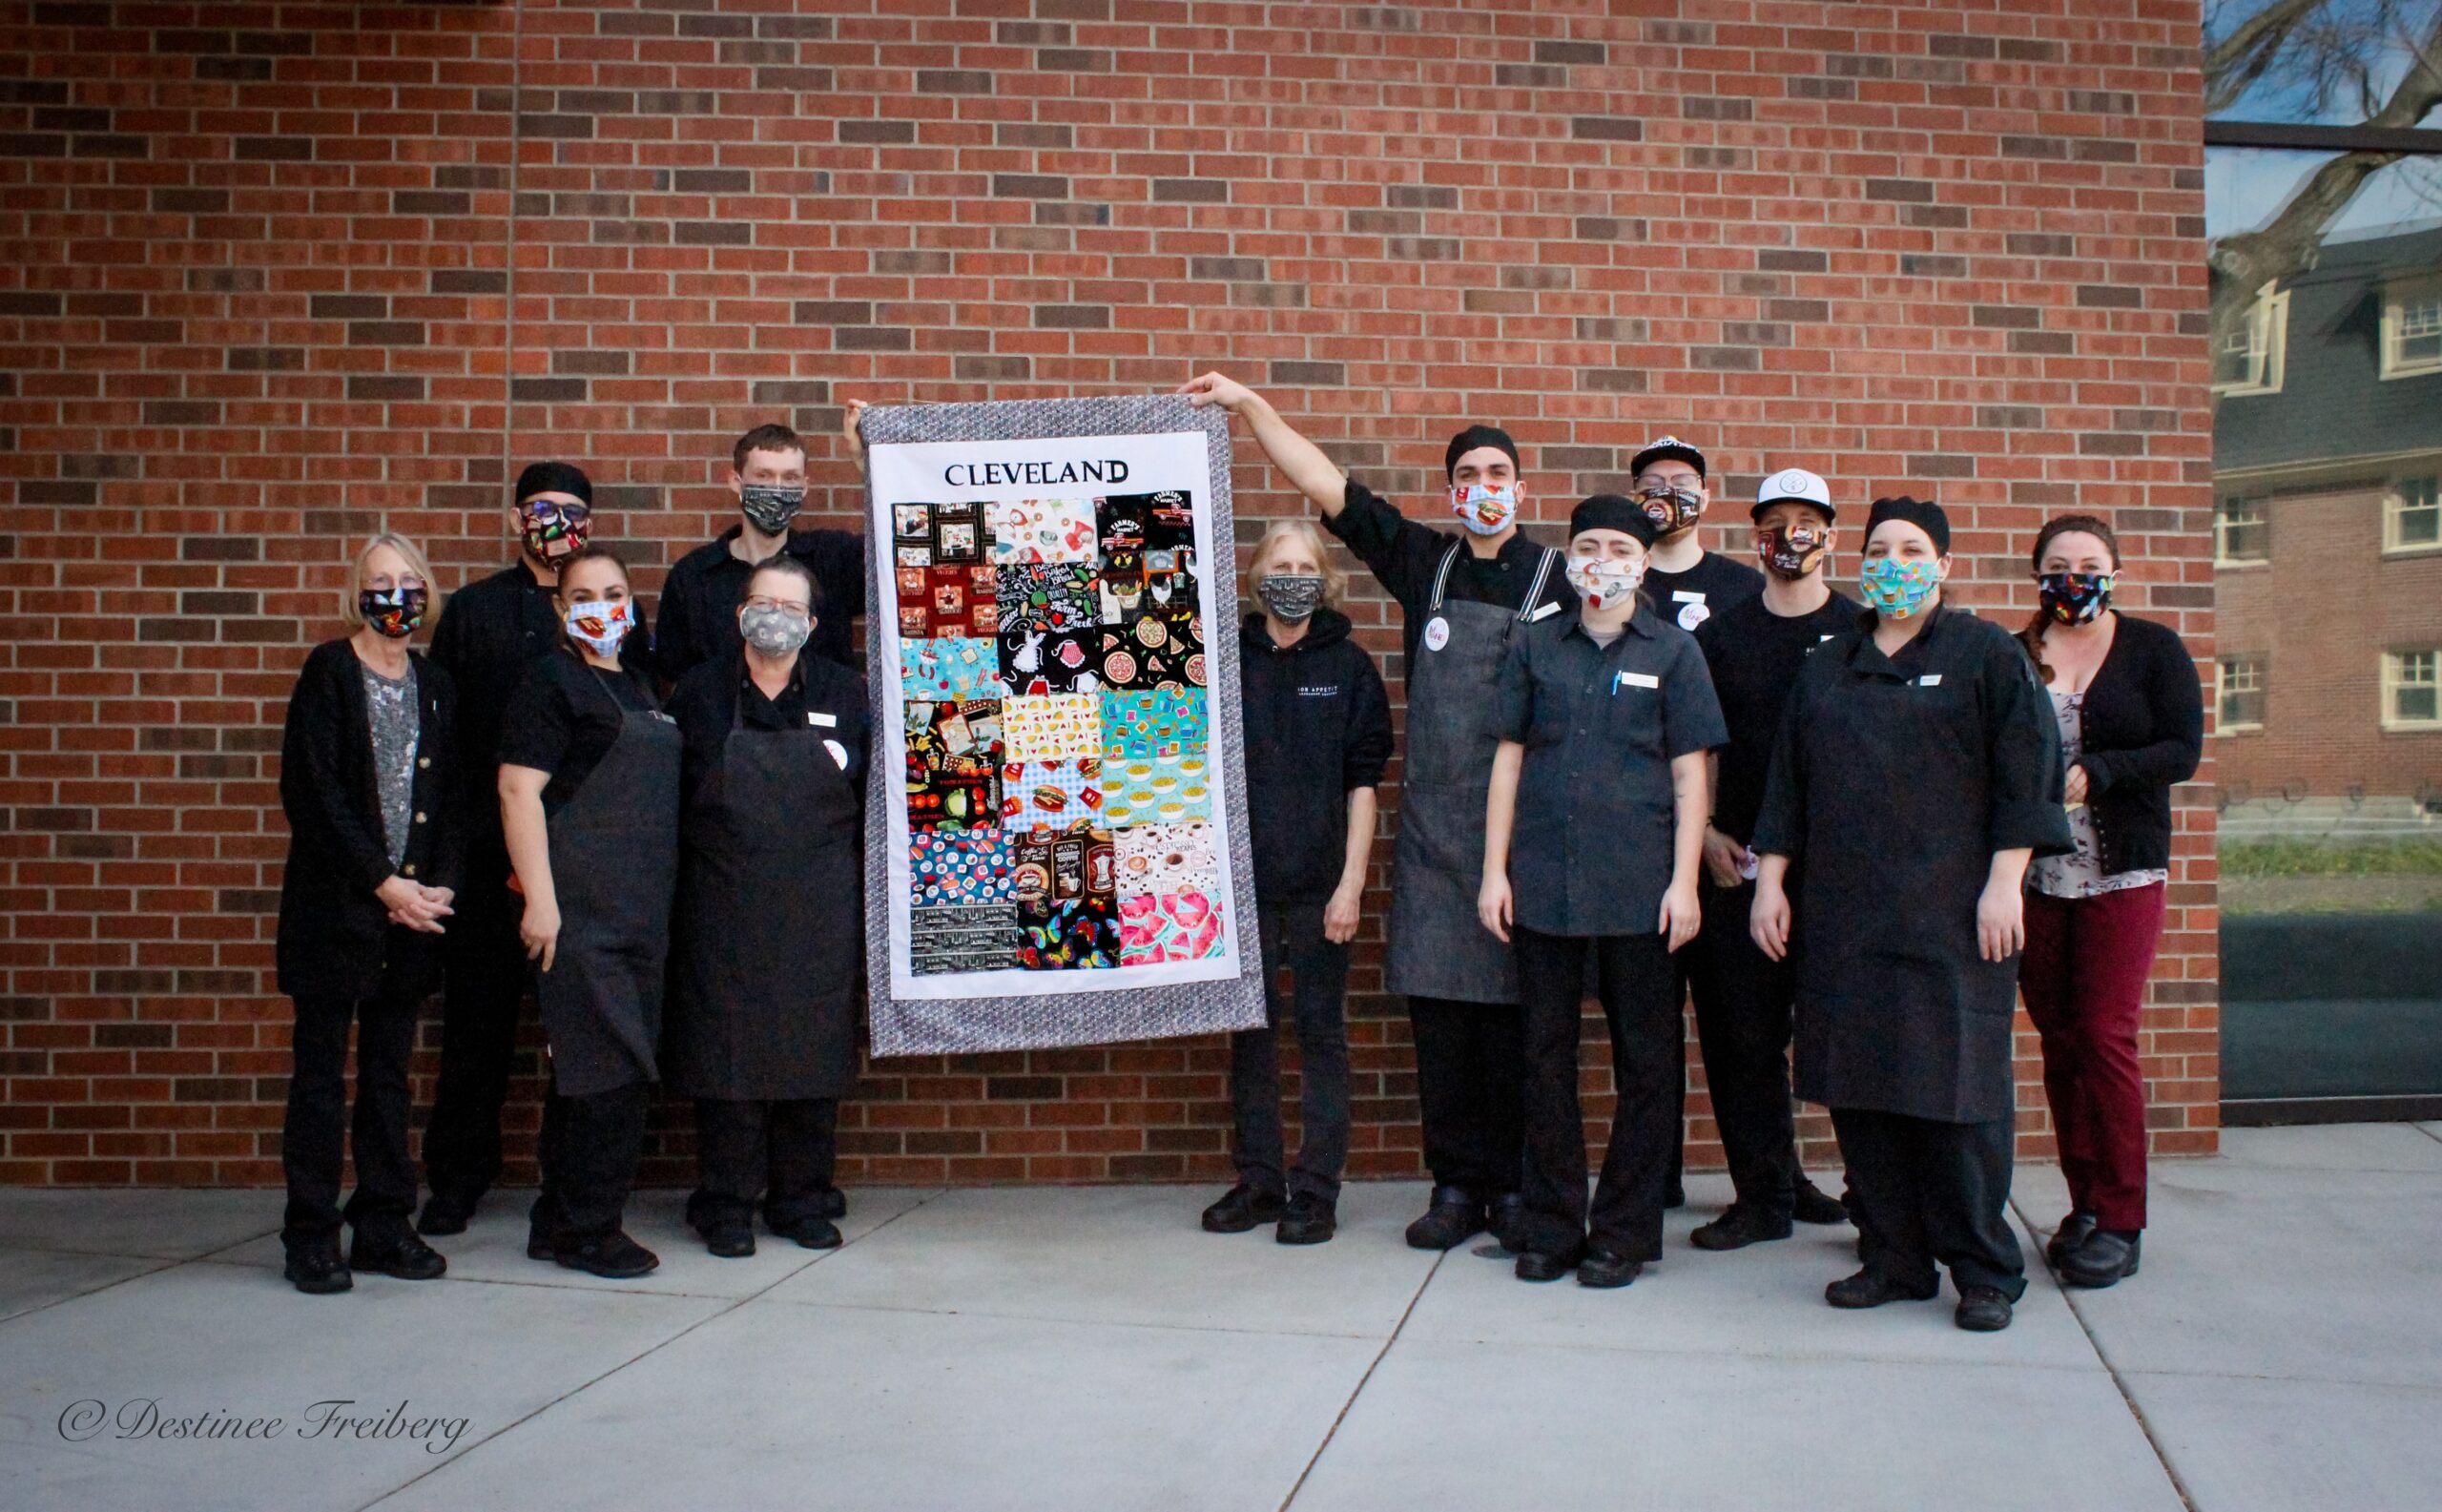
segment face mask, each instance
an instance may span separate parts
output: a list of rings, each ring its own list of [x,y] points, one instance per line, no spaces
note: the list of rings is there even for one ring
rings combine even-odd
[[[1517,498],[1513,487],[1469,485],[1451,488],[1452,507],[1465,529],[1480,536],[1494,536],[1509,526],[1516,513]]]
[[[740,490],[740,507],[747,520],[764,534],[776,536],[785,532],[790,523],[802,507],[805,491],[803,487],[762,485],[743,485]]]
[[[1638,502],[1666,535],[1695,526],[1705,507],[1703,496],[1696,491],[1685,488],[1664,488],[1642,491],[1638,496]]]
[[[361,618],[380,633],[389,638],[406,638],[419,627],[426,612],[429,591],[425,586],[400,586],[387,590],[361,590],[358,604]]]
[[[1780,578],[1795,580],[1812,572],[1821,564],[1828,547],[1828,533],[1807,527],[1773,528],[1760,533],[1759,557],[1765,568]]]
[[[1597,611],[1613,609],[1631,600],[1645,575],[1645,568],[1642,563],[1633,565],[1617,559],[1585,556],[1570,558],[1565,572],[1567,582],[1579,593],[1586,608]]]
[[[777,657],[795,652],[807,641],[813,629],[811,619],[789,614],[778,609],[748,606],[741,609],[739,621],[742,636],[755,650],[768,656]]]
[[[1906,559],[1888,557],[1865,561],[1860,570],[1860,590],[1869,606],[1895,620],[1911,616],[1940,582],[1938,563],[1933,558]]]
[[[1261,578],[1256,585],[1257,595],[1271,613],[1284,623],[1296,624],[1310,619],[1320,604],[1324,580],[1320,575],[1272,574]]]
[[[522,538],[526,552],[539,562],[549,563],[562,559],[586,546],[590,533],[590,510],[586,506],[538,499],[520,507],[523,523]]]
[[[597,600],[569,605],[564,613],[564,623],[570,637],[603,657],[615,657],[632,624],[630,601]]]
[[[2115,584],[2114,572],[2090,573],[2058,572],[2038,575],[2039,601],[2043,610],[2053,620],[2065,625],[2080,625],[2094,621],[2109,607]]]

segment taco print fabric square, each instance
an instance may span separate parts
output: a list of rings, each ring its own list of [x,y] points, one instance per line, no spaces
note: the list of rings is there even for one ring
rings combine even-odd
[[[1014,858],[1006,837],[998,829],[914,830],[910,837],[911,904],[918,910],[1010,903],[1012,897]]]
[[[1058,694],[1013,696],[1003,707],[1002,730],[1006,759],[1012,762],[1070,761],[1097,758],[1103,755],[1104,737],[1101,703],[1095,694]]]
[[[1004,567],[1045,563],[1093,563],[1097,554],[1093,502],[1086,499],[1037,499],[992,506],[992,544],[994,564]]]
[[[1044,829],[1059,833],[1082,825],[1099,825],[1102,820],[1101,761],[1097,758],[1043,762],[1005,763],[1002,777],[1004,829],[1014,831]]]
[[[1178,825],[1211,818],[1212,812],[1207,752],[1200,746],[1181,753],[1104,760],[1104,821],[1127,834],[1126,826]]]
[[[1194,891],[1217,896],[1220,885],[1209,822],[1156,823],[1115,830],[1115,892],[1122,898]]]
[[[1141,758],[1205,748],[1209,737],[1206,694],[1199,687],[1179,691],[1106,691],[1100,694],[1102,754],[1107,760]]]
[[[1222,954],[1223,923],[1221,907],[1216,898],[1199,890],[1178,893],[1127,897],[1119,901],[1120,964],[1131,966],[1200,960]]]
[[[895,570],[900,629],[901,638],[988,638],[997,634],[999,622],[997,571],[988,566],[900,566]]]
[[[913,701],[906,705],[906,802],[910,831],[931,828],[998,828],[1001,809],[999,780],[1003,758],[1001,721],[1003,705],[994,700]]]
[[[1002,697],[1005,691],[1000,673],[998,644],[993,638],[955,637],[900,640],[901,696],[909,699],[942,700]]]

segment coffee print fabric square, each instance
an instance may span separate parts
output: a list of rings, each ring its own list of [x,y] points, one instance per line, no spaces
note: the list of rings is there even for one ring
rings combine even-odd
[[[1004,829],[1010,831],[1045,830],[1056,833],[1103,823],[1100,759],[1004,763],[1002,779]]]
[[[1049,563],[1092,563],[1097,555],[1093,502],[1086,499],[1039,499],[993,505],[991,518],[993,561],[1003,567]]]
[[[911,701],[906,707],[906,803],[910,829],[942,828],[998,828],[1000,820],[999,775],[1003,763],[1002,705],[995,700]]]
[[[1181,691],[1105,691],[1100,696],[1102,754],[1107,760],[1149,757],[1203,748],[1209,740],[1206,694],[1200,688]]]
[[[901,696],[910,699],[939,700],[972,698],[1000,698],[1006,692],[1000,674],[997,640],[978,637],[942,637],[900,641]]]
[[[1179,825],[1212,818],[1210,760],[1205,748],[1198,746],[1180,753],[1104,760],[1104,820],[1122,834],[1128,827],[1147,825]]]
[[[1218,957],[1223,951],[1223,916],[1218,898],[1199,890],[1177,893],[1127,897],[1118,901],[1121,965],[1149,965]]]
[[[1115,891],[1122,898],[1194,891],[1217,896],[1220,879],[1209,822],[1157,822],[1114,830]]]
[[[1098,695],[1087,694],[1013,696],[1003,708],[1003,734],[1006,759],[1013,762],[1081,760],[1100,757],[1104,753],[1102,710]]]

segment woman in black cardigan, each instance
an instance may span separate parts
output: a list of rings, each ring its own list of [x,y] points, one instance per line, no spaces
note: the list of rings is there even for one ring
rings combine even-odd
[[[366,544],[341,608],[353,633],[315,648],[289,701],[283,735],[280,793],[291,834],[276,947],[279,989],[295,1001],[294,1059],[282,1145],[288,1193],[283,1228],[287,1277],[302,1293],[345,1292],[357,1269],[415,1280],[441,1276],[446,1265],[412,1230],[416,1179],[408,1157],[409,1060],[418,1008],[433,985],[459,863],[451,738],[454,699],[447,674],[405,647],[430,607],[430,570],[412,544],[386,531]],[[358,1089],[353,1129],[359,1186],[342,1212],[339,1204],[346,1118],[344,1071],[351,1020],[359,1024]],[[345,1262],[337,1244],[342,1219],[355,1227]]]
[[[2202,755],[2202,692],[2195,663],[2175,631],[2109,607],[2121,556],[2110,525],[2091,515],[2066,515],[2046,524],[2030,552],[2042,604],[2023,638],[2048,687],[2059,726],[2074,851],[2036,861],[2029,870],[2020,988],[2041,1041],[2048,1098],[2072,1207],[2047,1246],[2046,1256],[2068,1283],[2100,1288],[2137,1273],[2145,1216],[2146,1157],[2145,1093],[2137,1043],[2144,991],[2163,924],[2173,827],[2169,789],[2193,776]]]

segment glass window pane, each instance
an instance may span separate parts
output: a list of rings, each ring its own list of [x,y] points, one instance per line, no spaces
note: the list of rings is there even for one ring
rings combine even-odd
[[[2435,125],[2442,116],[2428,109],[2420,119],[2390,119],[2409,104],[2393,100],[2420,50],[2442,48],[2442,0],[2205,0],[2204,16],[2206,105],[2213,119],[2340,126],[2380,121],[2390,126]]]

